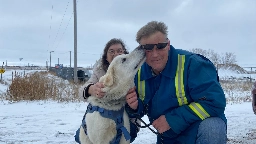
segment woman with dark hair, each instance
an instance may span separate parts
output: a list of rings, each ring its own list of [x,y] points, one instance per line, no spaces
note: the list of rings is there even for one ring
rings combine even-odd
[[[91,95],[93,95],[98,97],[102,97],[104,96],[104,92],[103,94],[100,89],[103,87],[103,84],[98,82],[100,78],[101,77],[105,74],[107,70],[109,65],[116,56],[123,54],[128,54],[128,52],[124,43],[121,39],[114,38],[107,42],[107,43],[103,51],[103,55],[102,55],[101,59],[96,62],[93,69],[93,73],[88,81],[83,85],[79,91],[80,93],[80,97],[85,101]]]
[[[92,95],[100,98],[104,96],[104,93],[100,90],[105,86],[101,83],[99,83],[99,79],[105,74],[110,64],[115,57],[122,54],[126,54],[130,53],[128,52],[124,43],[121,39],[114,38],[107,42],[107,43],[104,48],[102,57],[96,62],[93,68],[93,73],[90,78],[79,90],[79,96],[83,99],[81,100],[86,101],[88,97]],[[134,123],[135,119],[131,119],[132,123],[130,123],[130,132],[131,138],[130,142],[132,142],[136,137],[139,130],[135,124]],[[79,140],[79,133],[80,129],[78,129],[76,133],[75,138],[76,142],[80,143]],[[141,122],[136,122],[139,123]]]

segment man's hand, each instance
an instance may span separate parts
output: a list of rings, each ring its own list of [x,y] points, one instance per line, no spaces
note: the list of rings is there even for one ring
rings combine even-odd
[[[152,123],[153,127],[161,134],[170,129],[171,128],[166,120],[165,115],[162,115]]]
[[[88,92],[89,94],[95,96],[99,98],[102,98],[105,94],[105,92],[101,92],[103,91],[100,89],[104,88],[104,87],[103,83],[97,82],[97,83],[90,86]]]
[[[132,87],[134,88],[131,88],[128,92],[126,96],[126,101],[127,103],[130,107],[131,108],[134,110],[136,110],[138,106],[138,101],[136,91],[135,92],[136,87]]]

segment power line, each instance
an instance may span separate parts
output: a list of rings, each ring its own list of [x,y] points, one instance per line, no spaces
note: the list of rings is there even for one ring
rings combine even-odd
[[[50,50],[50,44],[51,34],[51,30],[52,18],[52,12],[51,15],[50,25],[50,29],[49,40],[48,47]],[[53,4],[52,6],[52,10],[51,13],[53,10]]]
[[[69,5],[69,0],[68,3],[66,6],[65,11],[62,17],[61,22],[58,28],[57,33],[53,42],[53,48],[54,46],[54,45],[59,34],[60,28],[62,26],[63,20],[66,14],[67,9]],[[52,6],[52,11],[53,9],[53,4]],[[52,20],[52,15],[51,18]],[[50,28],[51,30],[51,27]]]
[[[55,51],[56,54],[65,54],[69,53],[69,51],[65,52],[60,52],[56,51],[58,52]]]
[[[91,55],[100,55],[102,54],[96,53],[88,53],[76,52],[80,54]]]
[[[59,41],[56,47],[54,48],[57,49],[59,45],[59,44],[63,37],[67,29],[67,27],[68,27],[72,17],[73,17],[73,12],[69,19],[68,23],[65,28],[63,34],[62,32],[62,36],[61,36]]]

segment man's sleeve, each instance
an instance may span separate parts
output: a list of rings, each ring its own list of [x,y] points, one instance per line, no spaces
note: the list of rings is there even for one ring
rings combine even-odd
[[[223,115],[225,110],[226,102],[225,96],[222,88],[218,81],[216,69],[214,65],[210,61],[196,55],[191,58],[189,62],[189,66],[187,70],[187,80],[186,93],[186,97],[191,97],[193,102],[187,104],[179,107],[166,114],[166,118],[168,123],[174,132],[178,134],[180,133],[190,126],[194,122],[203,120],[209,117],[217,117]]]
[[[135,117],[139,118],[137,117],[141,118],[145,115],[144,114],[143,110],[144,108],[142,100],[138,98],[138,106],[137,110],[132,110],[134,109],[130,108],[128,104],[125,105],[125,109],[127,113],[130,118],[137,118]]]

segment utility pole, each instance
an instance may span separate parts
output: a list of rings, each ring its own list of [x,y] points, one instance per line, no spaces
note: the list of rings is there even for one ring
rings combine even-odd
[[[50,64],[49,71],[51,68],[51,53],[55,51],[50,51]]]
[[[78,82],[77,71],[77,17],[76,4],[76,0],[73,0],[74,16],[74,83],[77,83]]]
[[[71,66],[71,50],[70,52],[70,68]]]
[[[48,61],[46,59],[46,68],[48,72]]]
[[[6,71],[3,69],[4,61],[1,69],[0,68],[1,77],[0,81],[2,81],[2,73],[4,73]]]

